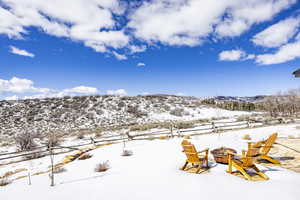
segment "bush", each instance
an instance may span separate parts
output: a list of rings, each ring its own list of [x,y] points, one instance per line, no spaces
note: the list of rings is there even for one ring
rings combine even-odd
[[[96,165],[95,170],[95,172],[102,172],[106,171],[110,168],[109,161],[105,161],[105,162],[100,163]]]
[[[171,116],[172,115],[182,117],[184,112],[184,109],[180,108],[176,108],[170,111]]]
[[[192,128],[194,127],[194,123],[192,122],[179,122],[175,124],[175,127],[179,129],[183,129]]]
[[[251,140],[251,138],[249,134],[245,134],[243,137],[244,140]]]
[[[15,136],[15,142],[17,146],[18,149],[22,151],[31,150],[33,149],[38,145],[34,142],[34,138],[36,138],[39,136],[36,134],[34,134],[28,131],[25,131]]]
[[[86,153],[82,155],[77,159],[81,160],[85,160],[88,159],[92,157],[92,155],[88,153]]]
[[[133,152],[130,150],[123,150],[122,154],[120,155],[125,156],[129,156],[133,155]]]
[[[7,177],[3,177],[1,178],[0,179],[0,186],[5,186],[11,183],[11,182]]]
[[[60,144],[60,140],[58,136],[56,135],[49,135],[48,140],[47,138],[46,144],[47,148],[50,148],[50,146],[54,147],[59,145]]]

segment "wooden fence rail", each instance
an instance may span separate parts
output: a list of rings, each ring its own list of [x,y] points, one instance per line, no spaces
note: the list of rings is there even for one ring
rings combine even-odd
[[[280,120],[267,120],[263,121],[254,121],[256,122],[248,121],[242,121],[220,122],[204,123],[200,124],[196,124],[196,128],[176,129],[173,127],[170,128],[170,130],[157,131],[153,131],[140,134],[128,134],[130,135],[122,134],[101,137],[103,140],[98,140],[90,139],[91,141],[87,143],[83,144],[74,145],[68,146],[61,146],[53,147],[57,154],[59,153],[58,150],[60,151],[64,149],[68,149],[72,151],[77,150],[77,147],[81,147],[86,146],[106,143],[127,141],[130,140],[146,140],[154,137],[155,136],[176,136],[181,137],[185,135],[181,133],[191,133],[190,136],[196,135],[200,135],[212,133],[217,132],[226,128],[230,128],[230,130],[239,129],[246,126],[246,128],[253,127],[258,127],[266,125],[270,126],[272,121],[277,124],[281,124],[283,122]],[[45,153],[49,153],[49,149],[45,146],[41,146],[29,151],[19,151],[4,153],[0,153],[0,161],[5,160],[21,157],[27,157],[32,155]],[[294,119],[293,122],[299,123],[300,119]],[[197,128],[198,127],[202,127],[205,126],[210,126],[206,128]],[[45,148],[43,149],[45,150],[37,151],[36,150]]]

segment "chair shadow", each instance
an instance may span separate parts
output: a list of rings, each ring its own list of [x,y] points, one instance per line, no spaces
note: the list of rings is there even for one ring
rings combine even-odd
[[[295,158],[296,157],[289,156],[285,156],[283,157],[275,157],[273,158],[277,159],[281,161],[294,160]]]

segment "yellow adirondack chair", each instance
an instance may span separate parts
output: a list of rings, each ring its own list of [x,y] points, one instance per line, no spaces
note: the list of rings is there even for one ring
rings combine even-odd
[[[198,152],[193,144],[186,140],[183,140],[181,144],[183,148],[183,151],[181,152],[184,152],[187,158],[185,163],[183,167],[180,169],[184,170],[186,169],[189,163],[194,167],[196,167],[196,173],[199,173],[202,168],[208,168],[208,155],[209,149],[201,150],[203,151]],[[205,161],[206,165],[204,167],[203,165]]]
[[[262,179],[266,180],[270,179],[267,176],[256,167],[255,162],[259,153],[260,147],[261,149],[262,142],[259,142],[255,143],[248,143],[248,150],[246,151],[242,150],[242,155],[238,155],[231,152],[227,152],[229,156],[228,163],[228,168],[227,172],[231,174],[233,174],[234,173],[232,169],[233,167],[237,169],[247,180],[253,180],[249,173],[248,174],[247,170],[251,169],[255,170],[256,174],[260,176]],[[234,157],[234,156],[238,156],[239,157]]]
[[[274,164],[280,164],[280,161],[274,159],[268,155],[268,154],[272,147],[275,142],[276,139],[278,135],[277,133],[273,133],[267,140],[262,141],[262,145],[263,144],[261,149],[260,152],[259,158],[262,159],[266,160]]]

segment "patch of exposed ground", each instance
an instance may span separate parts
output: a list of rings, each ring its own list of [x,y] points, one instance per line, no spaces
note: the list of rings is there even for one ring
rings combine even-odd
[[[281,167],[292,170],[296,172],[300,173],[300,138],[295,139],[281,138],[276,139],[276,143],[271,150],[270,153],[271,156],[276,159],[279,159],[281,163]]]

